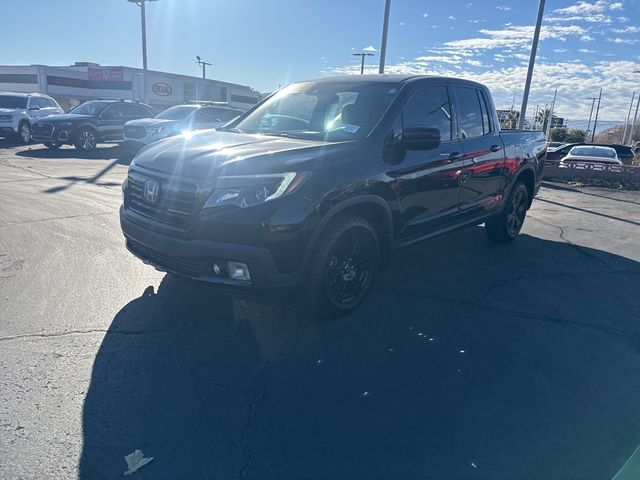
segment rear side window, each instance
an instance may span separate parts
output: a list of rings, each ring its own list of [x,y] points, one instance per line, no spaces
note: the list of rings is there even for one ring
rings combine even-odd
[[[424,127],[437,128],[440,132],[442,142],[451,140],[452,135],[451,109],[446,87],[442,86],[436,86],[421,88],[411,97],[405,106],[401,116],[403,128],[420,127]]]
[[[149,111],[145,108],[142,106],[134,104],[127,104],[126,106],[127,116],[136,117],[147,117],[151,115]]]
[[[477,90],[473,88],[461,87],[454,87],[456,101],[456,105],[458,124],[461,139],[480,137],[484,135],[483,119],[482,112]]]
[[[476,90],[480,102],[481,108],[482,117],[483,125],[483,131],[485,136],[493,131],[492,121],[492,117],[493,116],[489,115],[488,105],[486,101],[486,97],[484,95],[480,90]]]

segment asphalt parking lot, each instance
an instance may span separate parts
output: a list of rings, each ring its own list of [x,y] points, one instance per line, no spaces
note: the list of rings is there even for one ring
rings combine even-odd
[[[19,147],[0,142],[0,478],[80,478],[84,479],[119,478],[127,468],[123,457],[137,449],[155,459],[136,474],[145,479],[207,478],[288,479],[611,479],[639,479],[640,407],[640,193],[547,184],[530,210],[521,239],[504,247],[488,243],[481,226],[436,239],[400,253],[391,268],[381,272],[373,293],[360,311],[340,321],[322,322],[311,318],[297,305],[260,305],[215,295],[206,288],[177,280],[142,264],[126,251],[118,223],[120,188],[132,153],[113,146],[85,156],[68,147],[54,153],[38,145]]]

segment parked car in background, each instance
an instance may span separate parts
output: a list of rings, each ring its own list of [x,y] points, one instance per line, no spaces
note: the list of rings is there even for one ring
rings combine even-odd
[[[610,147],[590,145],[573,146],[568,154],[561,160],[561,164],[564,165],[575,163],[605,164],[614,165],[623,165],[618,156],[615,149]]]
[[[243,111],[226,105],[214,104],[195,104],[191,105],[180,105],[171,107],[152,118],[132,120],[126,123],[124,129],[124,140],[132,143],[145,145],[161,139],[180,134],[187,131],[216,128],[239,116]]]
[[[598,146],[612,148],[615,150],[619,159],[623,164],[628,165],[632,164],[635,156],[632,148],[628,146],[615,144],[597,144],[576,143],[572,144],[567,144],[558,148],[547,150],[546,160],[562,160],[574,146]]]
[[[126,100],[95,100],[86,102],[73,109],[67,114],[50,116],[34,123],[32,127],[32,140],[41,143],[54,150],[65,144],[72,144],[78,149],[84,151],[91,151],[95,149],[98,143],[123,141],[123,130],[126,122],[134,119],[151,117],[155,114],[150,106]]]
[[[217,130],[170,138],[143,148],[133,160],[124,183],[120,220],[128,249],[138,258],[162,271],[204,282],[232,295],[271,295],[277,292],[303,292],[311,309],[324,316],[341,316],[356,308],[370,289],[379,268],[392,262],[394,250],[457,228],[485,223],[490,240],[507,243],[518,236],[527,212],[542,181],[546,143],[543,133],[534,131],[501,132],[491,93],[481,84],[459,79],[405,75],[355,75],[297,83],[284,88],[235,120]]]
[[[14,137],[26,144],[31,141],[32,123],[37,120],[44,117],[55,114],[61,114],[65,112],[52,97],[46,95],[35,93],[29,94],[6,92],[0,92],[0,136]]]

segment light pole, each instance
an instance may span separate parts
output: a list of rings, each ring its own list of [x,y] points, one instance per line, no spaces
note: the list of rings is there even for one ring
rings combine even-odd
[[[202,78],[205,79],[206,79],[206,66],[209,65],[213,65],[210,63],[206,62],[202,60],[200,56],[196,56],[197,62],[202,68]]]
[[[147,61],[146,38],[146,15],[145,6],[146,2],[155,1],[158,0],[128,0],[129,3],[134,3],[140,7],[141,11],[141,20],[142,42],[143,68],[143,70],[147,71]]]
[[[361,76],[364,72],[364,68],[365,58],[367,56],[371,56],[375,55],[372,53],[368,53],[364,52],[362,53],[354,53],[351,55],[356,56],[360,56],[361,58]]]
[[[622,145],[623,143],[624,146],[626,137],[628,126],[630,120],[631,114],[635,100],[636,93],[634,90],[632,97],[631,102],[629,106],[628,112],[622,134],[621,143]]]
[[[379,74],[384,74],[386,52],[388,31],[389,19],[390,12],[391,0],[385,0],[385,7],[383,25],[383,29],[381,45],[380,53]]]
[[[540,0],[539,3],[537,18],[534,34],[530,57],[523,97],[519,122],[519,129],[523,129],[525,119],[528,100],[537,50],[543,16],[545,3],[545,0]]]
[[[591,123],[595,102],[597,99],[597,97],[589,97],[587,98],[592,100],[592,104],[589,119],[587,129],[587,135],[590,131]]]

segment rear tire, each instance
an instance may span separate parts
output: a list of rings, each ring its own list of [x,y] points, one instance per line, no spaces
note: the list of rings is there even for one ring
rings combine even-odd
[[[94,151],[97,145],[97,139],[96,132],[92,129],[87,127],[83,127],[76,133],[74,143],[75,148],[84,152],[89,152]]]
[[[377,232],[370,222],[358,215],[346,214],[340,216],[330,223],[319,239],[312,257],[310,268],[310,278],[307,293],[307,304],[314,314],[322,317],[335,318],[346,315],[355,310],[362,302],[371,288],[379,266],[380,249]]]
[[[504,205],[502,212],[492,217],[485,222],[485,230],[490,240],[499,243],[507,243],[517,238],[524,223],[529,203],[529,195],[528,190],[522,182],[517,182],[513,187]]]

